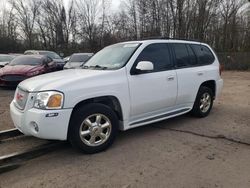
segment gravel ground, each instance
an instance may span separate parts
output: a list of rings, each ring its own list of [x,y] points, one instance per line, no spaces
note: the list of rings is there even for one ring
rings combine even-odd
[[[223,76],[225,84],[221,97],[217,100],[211,113],[207,118],[201,119],[194,118],[186,115],[124,132],[119,133],[116,142],[110,149],[105,152],[93,155],[88,155],[80,154],[68,146],[64,149],[30,161],[18,169],[4,174],[0,174],[0,187],[119,187],[129,188],[136,187],[186,187],[190,188],[225,187],[241,187],[246,188],[250,187],[250,162],[249,164],[250,148],[250,72],[224,72]],[[8,106],[13,96],[14,91],[6,90],[0,90],[0,130],[11,128],[12,124],[10,119]],[[25,148],[43,141],[32,138],[28,138],[24,141],[20,142],[17,140],[12,141],[13,148]],[[4,153],[10,149],[7,149],[7,143],[0,144],[0,153]]]

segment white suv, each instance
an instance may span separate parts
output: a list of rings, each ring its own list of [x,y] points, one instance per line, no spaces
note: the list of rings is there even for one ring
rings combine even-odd
[[[207,44],[182,40],[172,40],[148,40],[119,43],[106,47],[91,58],[82,69],[69,70],[38,76],[24,81],[19,84],[13,101],[10,105],[12,119],[16,127],[26,135],[32,135],[43,139],[68,140],[77,148],[86,153],[95,153],[105,149],[113,143],[118,130],[126,130],[177,116],[191,111],[195,116],[204,117],[208,115],[213,105],[213,101],[221,91],[223,84],[220,74],[220,66],[215,53]]]

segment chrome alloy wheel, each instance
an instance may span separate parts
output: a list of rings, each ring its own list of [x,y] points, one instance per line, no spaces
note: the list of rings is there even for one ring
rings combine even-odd
[[[204,93],[201,98],[200,101],[200,110],[204,113],[206,113],[209,109],[211,105],[211,101],[212,101],[211,97],[209,93]]]
[[[112,125],[110,121],[105,115],[101,114],[94,114],[89,116],[88,116],[81,124],[79,132],[81,140],[87,145],[90,146],[98,146],[104,143],[109,137],[111,133]]]

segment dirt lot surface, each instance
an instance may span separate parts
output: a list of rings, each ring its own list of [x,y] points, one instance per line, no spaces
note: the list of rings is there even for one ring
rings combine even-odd
[[[93,155],[86,155],[78,153],[70,147],[66,147],[63,149],[30,161],[23,166],[17,169],[0,175],[0,187],[96,187],[121,187],[125,188],[140,187],[163,187],[192,188],[225,187],[225,188],[234,187],[250,188],[250,72],[224,72],[223,76],[225,84],[221,97],[216,101],[213,109],[208,117],[203,119],[199,119],[186,115],[135,129],[125,132],[119,133],[116,141],[112,147],[105,152]],[[8,106],[13,96],[14,91],[4,90],[0,90],[0,130],[11,128],[12,124],[10,119]],[[24,148],[29,147],[33,144],[38,144],[43,141],[32,138],[20,141],[16,140],[11,141],[11,146],[6,143],[0,143],[0,154],[13,150],[13,148]]]

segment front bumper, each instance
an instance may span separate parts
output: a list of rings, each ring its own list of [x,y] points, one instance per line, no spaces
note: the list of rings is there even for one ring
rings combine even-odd
[[[72,109],[49,110],[43,110],[32,108],[27,110],[23,112],[16,108],[13,101],[10,105],[10,109],[11,117],[16,128],[17,128],[23,133],[26,135],[30,135],[36,137],[44,139],[59,140],[67,140],[67,135],[69,122],[72,111]],[[50,114],[50,115],[57,114],[57,116],[50,117],[46,117]],[[38,126],[38,130],[34,127],[34,123]]]
[[[24,80],[16,81],[9,81],[1,80],[0,78],[0,86],[8,86],[13,87],[11,86],[16,86],[22,81]]]

